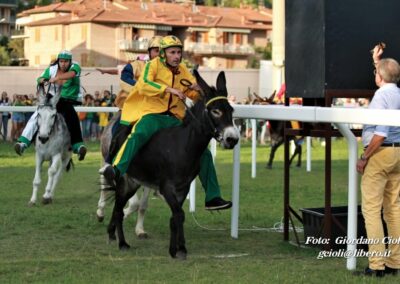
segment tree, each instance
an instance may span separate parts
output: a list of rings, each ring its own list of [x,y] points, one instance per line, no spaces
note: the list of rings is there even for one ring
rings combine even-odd
[[[0,66],[8,66],[10,63],[10,58],[6,49],[6,47],[2,46],[0,46]]]

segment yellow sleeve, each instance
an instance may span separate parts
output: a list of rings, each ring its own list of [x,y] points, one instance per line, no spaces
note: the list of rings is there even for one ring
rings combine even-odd
[[[158,65],[158,64],[157,60],[152,60],[146,64],[144,69],[140,77],[137,88],[139,91],[141,95],[154,96],[159,96],[163,94],[168,86],[155,82],[154,78],[157,73]]]

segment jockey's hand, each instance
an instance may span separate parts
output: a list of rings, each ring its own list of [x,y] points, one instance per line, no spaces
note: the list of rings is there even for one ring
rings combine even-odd
[[[198,91],[202,90],[201,89],[198,84],[193,84],[189,86],[188,85],[188,89]]]
[[[186,97],[184,93],[180,90],[168,87],[167,87],[165,91],[165,92],[170,93],[177,96],[182,100],[184,100]]]
[[[57,77],[58,76],[51,78],[47,81],[50,83],[54,83],[59,80]]]

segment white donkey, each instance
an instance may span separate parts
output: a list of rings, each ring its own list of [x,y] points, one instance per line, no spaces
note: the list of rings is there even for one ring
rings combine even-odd
[[[140,239],[144,239],[148,237],[148,235],[144,229],[144,220],[145,212],[147,208],[148,204],[148,200],[151,189],[143,186],[143,192],[141,197],[139,196],[140,192],[138,190],[133,197],[129,199],[128,206],[124,210],[124,220],[131,214],[135,212],[138,214],[135,228],[135,232],[136,236]],[[103,222],[105,214],[104,211],[106,205],[106,201],[111,197],[115,195],[115,191],[106,190],[111,187],[107,182],[103,175],[100,175],[100,183],[101,191],[96,214],[99,222]],[[101,139],[101,149],[103,158],[105,158],[108,154],[109,149],[112,137],[112,128],[115,123],[118,123],[120,117],[120,113],[116,114],[104,130]]]
[[[52,83],[46,93],[43,85],[39,85],[38,89],[39,103],[36,113],[38,130],[35,138],[36,164],[35,176],[33,182],[33,191],[31,199],[29,203],[30,206],[36,204],[37,198],[37,194],[41,180],[41,172],[43,161],[49,161],[48,175],[48,179],[44,195],[42,201],[43,204],[51,203],[54,195],[55,188],[61,176],[63,169],[69,170],[72,162],[71,157],[71,145],[69,132],[63,116],[57,112],[56,105],[60,97],[60,93],[61,87],[57,87]],[[52,95],[49,90],[53,91]]]

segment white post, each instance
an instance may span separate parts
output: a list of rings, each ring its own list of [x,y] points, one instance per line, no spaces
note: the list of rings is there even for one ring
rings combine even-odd
[[[213,138],[212,140],[211,138],[210,145],[210,151],[212,155],[213,159],[214,164],[215,163],[215,159],[217,150],[217,141]]]
[[[357,158],[358,150],[358,145],[357,140],[353,133],[350,130],[348,124],[338,123],[334,123],[341,133],[348,141],[349,161],[349,168],[348,175],[349,173],[348,194],[348,216],[347,235],[349,242],[347,246],[347,250],[352,252],[351,257],[347,258],[346,266],[348,270],[356,270],[356,257],[354,256],[357,246],[355,241],[357,238],[357,203],[358,175],[356,169]]]
[[[311,137],[307,136],[306,139],[307,150],[305,151],[307,151],[306,156],[306,170],[307,172],[311,172],[311,149],[312,151],[311,146]]]
[[[257,138],[257,122],[255,119],[251,119],[252,135],[252,164],[251,177],[254,178],[256,177],[256,156]]]
[[[238,142],[234,148],[233,153],[233,175],[232,196],[232,200],[231,223],[231,237],[237,239],[238,237],[238,232],[239,210],[239,201],[240,179],[240,142],[241,144],[240,137]]]
[[[194,179],[191,184],[190,187],[189,196],[188,194],[189,200],[189,212],[193,213],[194,211],[195,213],[195,207],[196,185],[196,179]]]

